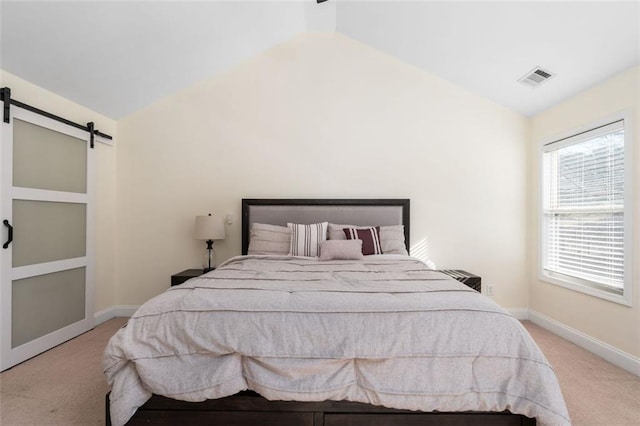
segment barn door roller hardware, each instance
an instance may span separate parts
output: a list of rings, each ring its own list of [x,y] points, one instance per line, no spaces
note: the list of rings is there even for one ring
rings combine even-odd
[[[96,135],[109,140],[112,140],[112,136],[102,133],[94,128],[94,123],[90,122],[85,125],[79,124],[24,103],[11,98],[11,88],[5,87],[0,90],[0,99],[3,104],[3,121],[6,123],[10,123],[10,106],[13,105],[49,118],[76,128],[86,131],[90,133],[90,147],[94,149],[94,136]]]

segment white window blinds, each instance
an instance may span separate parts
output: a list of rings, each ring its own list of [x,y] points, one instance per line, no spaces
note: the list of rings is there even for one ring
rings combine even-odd
[[[577,278],[604,290],[618,294],[623,294],[625,273],[625,223],[624,219],[625,191],[625,150],[623,121],[619,121],[546,145],[543,149],[543,267],[545,271]]]

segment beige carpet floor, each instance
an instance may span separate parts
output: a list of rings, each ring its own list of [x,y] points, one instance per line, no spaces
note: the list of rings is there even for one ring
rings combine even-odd
[[[101,370],[101,355],[107,341],[127,320],[123,318],[115,318],[72,340],[0,374],[0,422],[1,426],[26,425],[104,425],[104,396],[107,391],[107,385]],[[529,322],[523,322],[556,370],[574,426],[599,426],[640,425],[640,378],[610,364],[598,357],[559,337]]]
[[[108,389],[101,367],[102,353],[109,338],[126,322],[126,318],[116,318],[102,324],[98,327],[0,374],[0,426],[27,425],[105,425],[105,395]]]
[[[555,370],[574,426],[601,426],[640,425],[640,377],[634,375],[605,361],[601,358],[550,332],[526,320],[524,324]]]

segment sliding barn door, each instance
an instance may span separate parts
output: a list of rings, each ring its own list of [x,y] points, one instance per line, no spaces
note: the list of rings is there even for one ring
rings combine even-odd
[[[10,124],[2,123],[1,176],[2,198],[1,212],[2,226],[0,309],[0,370],[4,370],[93,328],[94,221],[93,202],[93,150],[89,146],[89,133],[14,106],[11,110]]]

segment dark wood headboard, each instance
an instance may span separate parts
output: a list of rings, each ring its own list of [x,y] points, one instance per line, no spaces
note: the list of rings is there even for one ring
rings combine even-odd
[[[408,252],[410,239],[410,199],[242,199],[242,253],[247,255],[249,243],[249,231],[253,222],[285,226],[287,222],[298,223],[310,223],[325,222],[363,226],[378,225],[404,225],[405,241]]]

